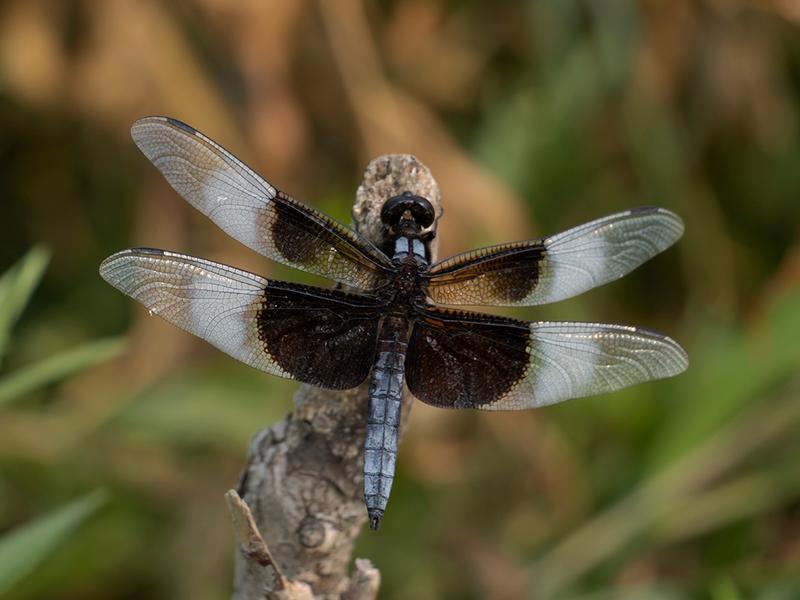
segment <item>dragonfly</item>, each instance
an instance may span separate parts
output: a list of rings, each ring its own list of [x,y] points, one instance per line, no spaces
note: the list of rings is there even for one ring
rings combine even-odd
[[[185,123],[169,117],[155,116],[136,120],[131,129],[133,140],[179,195],[235,239],[269,259],[337,282],[337,288],[327,288],[269,279],[227,265],[176,252],[152,248],[130,248],[104,259],[98,271],[108,283],[139,302],[152,314],[203,339],[239,361],[270,374],[329,389],[352,389],[369,379],[364,442],[364,496],[370,527],[377,531],[387,507],[395,471],[404,387],[419,401],[441,408],[498,411],[538,408],[573,398],[606,393],[639,383],[674,376],[688,368],[688,356],[681,346],[666,335],[647,328],[601,323],[528,321],[464,310],[462,306],[534,306],[559,301],[620,278],[679,240],[684,225],[675,212],[649,205],[616,213],[547,237],[480,248],[434,262],[430,253],[438,221],[431,201],[406,190],[385,199],[380,212],[381,241],[374,243],[319,211],[296,200],[270,184],[223,147]]]

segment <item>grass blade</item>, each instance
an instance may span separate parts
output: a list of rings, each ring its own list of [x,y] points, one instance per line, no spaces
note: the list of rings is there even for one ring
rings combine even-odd
[[[41,246],[37,246],[32,249],[0,278],[0,359],[4,355],[10,336],[10,331],[27,304],[30,297],[40,280],[50,259],[50,252]]]
[[[74,373],[86,368],[118,356],[124,348],[125,340],[119,337],[113,337],[94,341],[60,353],[31,365],[22,368],[0,379],[0,406],[7,404],[35,390],[69,376]]]
[[[67,540],[69,536],[77,527],[106,502],[106,494],[99,489],[87,495],[69,503],[54,511],[14,530],[0,538],[0,595],[2,595],[18,581],[35,570],[48,555]]]

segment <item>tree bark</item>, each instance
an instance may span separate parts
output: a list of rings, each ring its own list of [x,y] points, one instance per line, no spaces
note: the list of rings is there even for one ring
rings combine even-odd
[[[235,562],[233,599],[240,600],[262,598],[305,599],[311,598],[359,600],[376,597],[381,575],[367,560],[356,559],[352,577],[347,573],[354,542],[367,520],[363,496],[363,441],[367,400],[367,382],[352,390],[334,391],[302,385],[294,397],[295,411],[284,420],[258,433],[252,441],[238,492],[231,490],[226,496],[238,543]],[[429,170],[412,155],[384,155],[369,163],[357,192],[352,214],[354,229],[378,246],[381,240],[380,209],[386,200],[407,190],[432,202],[438,218],[441,214],[439,189]],[[402,432],[408,415],[411,395],[404,389]]]

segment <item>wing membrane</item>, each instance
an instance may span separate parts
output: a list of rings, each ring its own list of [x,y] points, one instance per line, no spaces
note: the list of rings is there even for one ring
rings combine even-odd
[[[406,366],[407,385],[413,394],[426,403],[445,408],[474,408],[486,410],[516,410],[544,406],[572,398],[605,393],[639,383],[675,375],[687,369],[688,359],[682,348],[670,338],[654,331],[619,325],[565,322],[527,322],[475,313],[429,308],[415,326],[409,344]]]
[[[164,117],[146,117],[135,122],[131,130],[132,137],[139,148],[162,173],[173,188],[194,207],[206,215],[229,235],[268,258],[354,287],[370,290],[384,283],[392,262],[369,242],[361,238],[353,231],[323,214],[292,199],[264,180],[233,155],[201,133],[179,121]]]
[[[207,341],[229,355],[253,367],[272,374],[328,388],[345,389],[359,385],[367,376],[375,350],[379,316],[377,301],[355,294],[269,280],[235,268],[186,255],[148,248],[139,248],[122,251],[106,259],[100,266],[100,275],[113,286],[141,303],[153,314]]]
[[[677,241],[683,233],[683,224],[679,217],[670,211],[655,207],[642,207],[602,218],[544,239],[488,247],[465,253],[444,260],[431,267],[428,294],[434,302],[452,305],[481,305],[524,306],[550,303],[577,295],[592,288],[620,278]]]

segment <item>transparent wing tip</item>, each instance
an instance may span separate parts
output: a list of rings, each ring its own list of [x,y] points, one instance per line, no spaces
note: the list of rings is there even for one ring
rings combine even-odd
[[[684,222],[678,214],[668,209],[656,206],[644,206],[632,209],[629,213],[633,216],[646,216],[651,215],[658,220],[666,234],[664,240],[666,244],[662,250],[676,242],[683,235],[685,227]]]
[[[637,327],[636,330],[639,335],[649,337],[658,342],[663,360],[659,362],[663,370],[659,375],[660,378],[672,377],[680,374],[687,370],[689,363],[689,358],[687,353],[681,345],[673,339],[656,330],[641,327]]]

